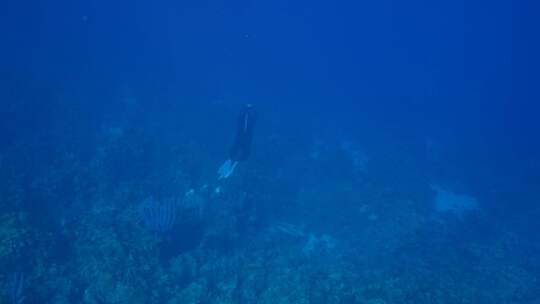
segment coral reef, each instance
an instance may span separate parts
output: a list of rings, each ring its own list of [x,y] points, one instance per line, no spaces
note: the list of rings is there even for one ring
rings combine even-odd
[[[1,261],[10,257],[20,255],[23,248],[29,245],[31,241],[30,234],[30,229],[25,221],[25,215],[21,213],[9,213],[0,215],[0,261]]]
[[[0,256],[2,303],[195,303],[282,303],[369,304],[402,303],[407,304],[532,303],[539,298],[540,248],[538,244],[501,225],[477,208],[477,201],[431,185],[403,154],[365,153],[362,145],[348,142],[332,147],[320,143],[309,158],[305,149],[295,149],[292,141],[264,138],[266,145],[250,165],[238,166],[236,175],[216,182],[214,164],[218,164],[221,156],[192,139],[175,119],[167,124],[144,122],[134,125],[124,122],[103,123],[103,131],[85,150],[70,142],[78,134],[72,134],[44,149],[40,144],[20,144],[3,155],[0,192]],[[457,214],[456,220],[441,221],[432,215],[438,211]],[[11,282],[7,273],[19,271],[19,266],[26,275]],[[181,199],[160,201],[146,198],[176,197]],[[289,151],[284,158],[280,151]]]

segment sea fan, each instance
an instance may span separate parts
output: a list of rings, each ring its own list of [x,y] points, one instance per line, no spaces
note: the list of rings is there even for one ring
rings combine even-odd
[[[25,297],[23,294],[24,284],[25,280],[24,273],[22,272],[17,272],[12,274],[9,280],[9,303],[12,304],[20,304],[24,302]]]
[[[155,232],[163,233],[168,231],[172,228],[174,224],[176,219],[177,205],[177,201],[174,199],[169,199],[161,202],[157,201],[152,198],[147,198],[143,203],[140,208],[141,217],[147,228]]]

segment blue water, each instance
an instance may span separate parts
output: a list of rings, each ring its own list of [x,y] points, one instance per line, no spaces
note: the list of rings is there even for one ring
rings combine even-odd
[[[165,1],[39,1],[2,3],[0,17],[0,303],[356,303],[360,304],[405,303],[540,303],[540,219],[539,56],[537,9],[533,3],[501,1],[304,1],[207,0]],[[223,170],[234,141],[250,147],[249,159],[240,161],[224,177]],[[245,139],[244,125],[254,123],[252,141]],[[253,104],[253,116],[242,116],[246,104]]]

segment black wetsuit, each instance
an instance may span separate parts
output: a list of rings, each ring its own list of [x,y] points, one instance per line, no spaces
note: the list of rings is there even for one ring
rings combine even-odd
[[[254,110],[252,106],[246,106],[242,111],[238,119],[237,131],[233,145],[230,150],[229,158],[233,161],[242,161],[247,160],[250,154],[254,127],[255,123],[255,115]]]

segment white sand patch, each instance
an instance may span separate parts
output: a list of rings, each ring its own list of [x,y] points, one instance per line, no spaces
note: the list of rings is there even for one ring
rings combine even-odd
[[[441,185],[431,184],[431,188],[436,192],[435,203],[435,208],[436,212],[441,213],[450,213],[455,215],[462,218],[465,214],[479,209],[478,201],[475,197],[465,194],[458,194],[451,191],[440,186]]]

